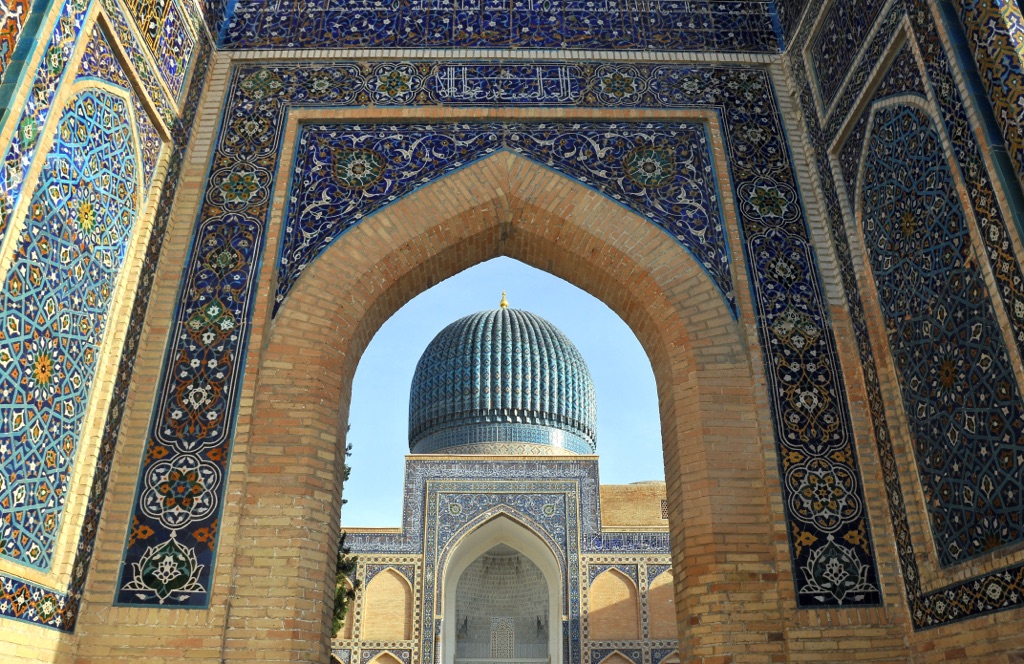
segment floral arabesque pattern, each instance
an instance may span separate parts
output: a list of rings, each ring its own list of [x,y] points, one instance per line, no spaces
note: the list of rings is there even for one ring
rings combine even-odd
[[[170,89],[177,96],[183,92],[186,73],[196,49],[197,44],[190,21],[190,14],[175,0],[125,0],[129,14],[132,16],[146,44],[155,57],[160,73]]]
[[[434,180],[503,149],[515,152],[584,183],[651,220],[681,243],[707,272],[735,313],[735,303],[729,257],[706,133],[701,124],[649,123],[491,123],[420,125],[360,125],[357,131],[346,125],[304,125],[298,141],[300,151],[292,174],[293,188],[286,217],[275,312],[305,268],[344,231],[378,209]],[[250,175],[251,188],[244,196],[256,195],[256,180]]]
[[[762,1],[708,0],[679,0],[628,2],[621,0],[546,0],[537,3],[520,0],[411,0],[399,3],[335,0],[316,2],[272,3],[242,0],[235,4],[223,30],[222,46],[229,48],[466,48],[578,49],[732,51],[777,52],[780,46],[772,24],[772,3]]]

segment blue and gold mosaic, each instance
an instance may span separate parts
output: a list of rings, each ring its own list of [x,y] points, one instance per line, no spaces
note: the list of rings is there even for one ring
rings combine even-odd
[[[277,171],[283,118],[289,108],[305,106],[350,106],[376,95],[380,105],[412,106],[433,104],[442,97],[455,105],[548,105],[614,108],[702,108],[719,115],[729,148],[728,154],[766,368],[800,606],[873,605],[881,598],[841,372],[784,132],[767,72],[755,68],[675,65],[623,65],[580,63],[515,64],[520,76],[507,82],[488,80],[491,92],[485,95],[474,81],[477,63],[424,62],[239,66],[234,70],[206,193],[172,331],[161,390],[140,481],[117,600],[122,605],[206,606],[214,560],[213,533],[218,522],[243,360],[247,353],[256,278],[262,261],[273,174]],[[595,551],[617,546],[656,547],[667,541],[662,534],[590,534]],[[199,498],[190,504],[159,507],[159,488],[173,476],[187,480]],[[174,570],[158,580],[150,571],[157,560],[174,562]],[[375,186],[362,172],[351,184]],[[548,87],[552,69],[565,84]],[[245,176],[226,188],[232,174]]]
[[[864,244],[868,252],[909,426],[940,561],[947,565],[972,557],[1022,537],[1024,506],[1024,412],[1017,383],[983,277],[971,251],[968,229],[939,137],[926,113],[913,106],[898,105],[876,110],[863,166],[862,204]]]
[[[952,4],[956,7],[980,73],[982,82],[995,112],[995,121],[999,124],[1018,178],[1024,181],[1024,17],[1021,13],[1019,2],[982,0],[954,0]]]
[[[254,0],[238,0],[222,31],[221,46],[230,48],[476,48],[777,52],[780,48],[772,20],[772,3],[756,0],[674,0],[629,2],[621,0],[382,0],[268,3]]]
[[[129,13],[133,18],[146,44],[156,60],[161,76],[176,98],[183,93],[186,75],[197,46],[192,16],[177,0],[124,0]],[[186,2],[190,8],[193,2]]]
[[[46,46],[44,64],[37,69],[31,81],[31,93],[19,112],[16,131],[2,153],[0,164],[0,239],[5,235],[10,216],[19,197],[37,146],[41,128],[45,126],[52,108],[52,101],[59,87],[74,70],[68,63],[82,30],[91,4],[87,2],[70,1],[63,4]],[[173,102],[160,82],[159,75],[152,68],[128,21],[121,13],[116,0],[102,0],[106,13],[128,57],[133,62],[133,70],[157,110],[160,120],[179,137],[189,128],[179,115]],[[201,52],[208,53],[209,45],[204,39]],[[198,100],[190,98],[189,103],[193,104]]]

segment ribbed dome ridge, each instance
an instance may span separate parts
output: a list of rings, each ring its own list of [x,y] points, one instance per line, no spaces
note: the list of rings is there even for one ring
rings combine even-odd
[[[593,381],[580,353],[568,338],[549,322],[527,311],[504,308],[472,314],[445,327],[429,344],[416,367],[410,394],[410,447],[413,452],[431,452],[473,443],[518,442],[558,447],[587,454],[594,451],[596,416]]]

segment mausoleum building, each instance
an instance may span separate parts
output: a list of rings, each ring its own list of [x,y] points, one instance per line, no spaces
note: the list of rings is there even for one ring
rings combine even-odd
[[[346,529],[347,544],[359,562],[353,584],[357,592],[343,627],[332,644],[333,658],[346,664],[358,661],[440,661],[449,664],[542,664],[573,661],[650,662],[678,661],[665,484],[660,482],[600,487],[596,451],[596,408],[594,388],[586,363],[570,340],[549,322],[529,312],[509,308],[503,295],[501,308],[464,317],[442,330],[422,354],[412,382],[403,525],[400,529]]]

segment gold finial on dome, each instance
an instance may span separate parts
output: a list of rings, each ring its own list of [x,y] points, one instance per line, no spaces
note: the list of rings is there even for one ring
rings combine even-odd
[[[509,304],[506,297],[506,292],[504,291],[503,290],[501,300],[499,304],[500,308],[503,309],[507,309],[509,305]]]

